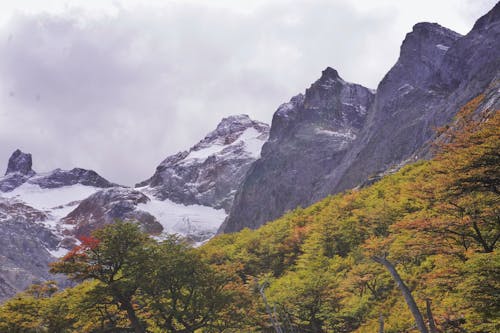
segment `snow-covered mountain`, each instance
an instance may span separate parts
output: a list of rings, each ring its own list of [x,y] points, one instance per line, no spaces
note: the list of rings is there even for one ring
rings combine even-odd
[[[34,281],[52,278],[48,272],[48,263],[63,255],[79,242],[79,237],[89,235],[92,231],[118,219],[136,221],[143,230],[160,239],[165,235],[176,233],[196,243],[205,241],[214,235],[226,217],[236,191],[252,163],[259,157],[261,148],[268,136],[268,125],[252,120],[245,114],[222,119],[216,129],[189,150],[166,158],[157,169],[155,175],[134,189],[112,183],[93,171],[77,168],[70,170],[57,169],[49,172],[37,173],[32,168],[32,156],[17,149],[10,157],[5,175],[0,178],[0,284],[0,300],[24,288]]]
[[[151,194],[157,199],[162,200],[168,199],[178,203],[203,205],[225,210],[227,213],[230,209],[237,189],[254,161],[260,157],[261,148],[268,138],[269,132],[269,125],[252,120],[246,115],[235,115],[223,119],[216,128],[203,139],[190,149],[169,157],[160,164],[151,178],[136,185],[137,188]]]

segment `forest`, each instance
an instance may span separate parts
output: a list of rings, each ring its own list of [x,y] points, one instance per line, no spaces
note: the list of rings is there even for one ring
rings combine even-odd
[[[296,209],[256,230],[246,229],[238,233],[218,235],[202,246],[195,249],[175,235],[157,243],[132,222],[117,222],[95,232],[69,253],[51,266],[51,272],[67,276],[74,284],[69,288],[61,288],[51,281],[34,285],[0,306],[0,332],[277,332],[431,332],[500,332],[500,257],[498,247],[500,240],[500,113],[494,109],[477,115],[475,111],[485,96],[480,95],[464,106],[449,126],[438,130],[433,159],[410,164],[368,186],[331,196],[309,207]]]

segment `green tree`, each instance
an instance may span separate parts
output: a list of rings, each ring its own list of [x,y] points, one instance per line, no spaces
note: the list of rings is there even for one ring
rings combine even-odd
[[[109,296],[118,307],[126,312],[132,328],[137,333],[146,332],[144,324],[137,315],[135,297],[143,270],[142,263],[146,262],[148,255],[147,249],[153,245],[147,235],[141,232],[136,224],[123,222],[117,222],[93,233],[93,237],[82,238],[82,244],[76,247],[67,255],[59,261],[52,264],[51,273],[62,273],[77,281],[82,281],[90,279],[94,279],[100,282],[96,287],[95,291],[102,298]]]

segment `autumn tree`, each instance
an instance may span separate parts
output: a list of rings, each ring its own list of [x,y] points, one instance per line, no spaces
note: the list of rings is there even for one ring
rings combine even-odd
[[[156,326],[169,332],[193,332],[201,328],[216,327],[219,313],[233,301],[231,292],[226,289],[231,278],[223,272],[217,271],[205,262],[196,250],[186,243],[172,235],[158,245],[152,248],[147,259],[148,263],[143,272],[144,277],[139,284],[143,300],[147,304],[151,317],[155,321]]]
[[[454,126],[444,131],[438,144],[437,157],[431,162],[429,177],[417,184],[413,184],[414,194],[429,204],[428,208],[398,223],[399,227],[429,234],[434,237],[433,242],[447,246],[450,242],[464,250],[472,249],[487,253],[495,250],[500,238],[500,112],[496,111],[490,113],[489,117],[479,118],[474,112],[483,98],[479,96],[466,105],[458,115]]]
[[[82,238],[82,242],[58,262],[52,264],[51,273],[64,273],[77,282],[90,279],[94,279],[100,282],[96,287],[96,293],[101,293],[100,297],[109,296],[118,307],[126,312],[131,325],[136,333],[146,332],[144,325],[137,315],[134,300],[139,284],[142,268],[142,264],[147,258],[147,248],[152,244],[150,239],[140,231],[137,225],[130,223],[118,222],[95,232],[92,237]]]

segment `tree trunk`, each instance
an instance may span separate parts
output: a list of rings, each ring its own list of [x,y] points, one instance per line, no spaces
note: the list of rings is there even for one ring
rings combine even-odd
[[[275,312],[272,312],[270,307],[267,301],[267,298],[264,291],[267,285],[267,282],[264,282],[261,286],[259,283],[257,278],[256,282],[259,288],[259,291],[264,302],[266,308],[266,312],[267,312],[270,318],[273,327],[276,333],[283,333],[283,332],[279,323],[275,316]]]
[[[384,318],[382,314],[380,314],[379,319],[379,331],[377,332],[381,333],[384,333]]]
[[[431,306],[431,301],[428,297],[426,300],[426,310],[429,323],[430,333],[438,333],[438,332],[433,316]]]
[[[143,328],[141,323],[136,314],[132,304],[128,301],[122,301],[121,304],[122,309],[123,309],[127,312],[127,316],[135,333],[146,333],[146,330]]]
[[[429,333],[424,321],[423,317],[411,293],[411,292],[402,279],[392,263],[390,262],[384,257],[373,256],[372,260],[383,265],[389,272],[393,278],[400,289],[411,312],[415,320],[418,330],[422,333]]]

